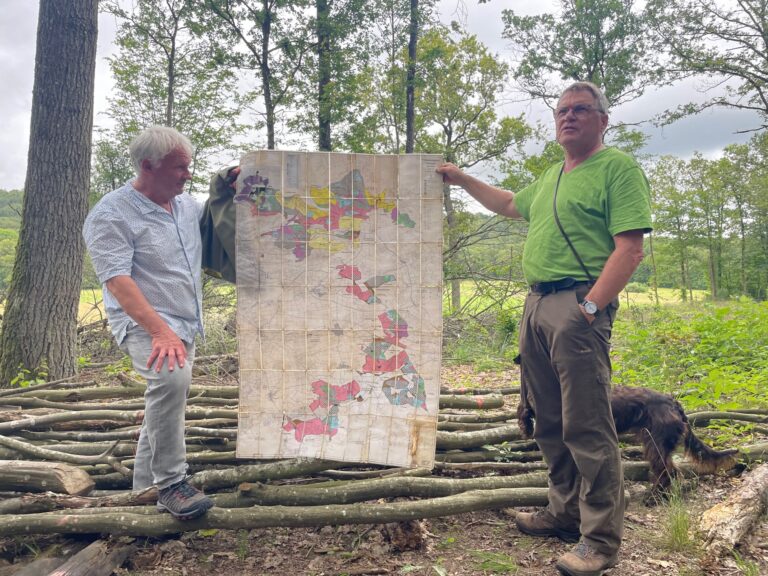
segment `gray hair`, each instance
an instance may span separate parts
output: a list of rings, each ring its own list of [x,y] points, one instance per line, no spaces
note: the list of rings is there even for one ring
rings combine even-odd
[[[170,153],[177,149],[182,149],[191,157],[193,153],[193,147],[189,139],[173,128],[165,126],[150,126],[133,139],[129,146],[131,161],[138,176],[141,172],[141,164],[143,160],[148,160],[155,166],[159,165],[160,161]]]
[[[599,111],[607,115],[610,106],[608,100],[600,88],[592,82],[583,81],[579,81],[572,84],[563,90],[561,97],[568,92],[581,91],[587,91],[592,95],[597,105]]]

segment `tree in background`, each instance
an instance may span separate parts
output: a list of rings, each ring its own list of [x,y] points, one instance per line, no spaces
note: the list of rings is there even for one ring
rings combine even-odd
[[[110,65],[115,81],[115,88],[107,115],[116,123],[114,129],[103,131],[95,146],[94,185],[101,193],[114,189],[114,183],[122,184],[133,172],[127,154],[128,142],[145,127],[156,124],[172,126],[189,137],[194,146],[192,187],[207,186],[210,171],[208,163],[212,156],[237,147],[233,144],[235,136],[245,129],[236,121],[247,100],[237,92],[237,80],[230,67],[228,46],[210,40],[195,10],[199,3],[192,0],[137,0],[129,11],[118,0],[110,0],[102,4],[102,10],[115,15],[121,20],[116,39],[118,54],[110,59]]]
[[[476,37],[463,35],[454,40],[446,30],[435,28],[425,33],[419,44],[418,67],[421,85],[417,94],[416,109],[416,151],[442,154],[445,159],[465,169],[484,163],[499,161],[514,148],[518,149],[531,133],[530,129],[521,118],[499,117],[496,110],[498,95],[502,92],[507,73],[507,66],[495,58]],[[445,185],[443,196],[443,206],[446,216],[446,280],[450,282],[451,298],[451,310],[455,313],[461,309],[461,281],[472,276],[472,260],[462,256],[460,249],[466,242],[467,237],[478,238],[477,231],[467,226],[460,200],[455,197],[450,186]]]
[[[519,91],[531,99],[541,99],[553,110],[563,89],[574,81],[589,81],[601,87],[612,109],[642,96],[647,88],[670,83],[674,78],[660,59],[653,32],[651,13],[634,0],[560,0],[560,15],[547,13],[531,16],[519,16],[511,10],[503,10],[504,29],[503,36],[511,41],[518,60],[512,73]],[[613,124],[609,127],[607,135],[612,144],[635,154],[643,146],[646,138],[643,134],[625,124]]]
[[[377,14],[371,21],[375,24],[369,29],[371,50],[369,60],[356,77],[357,102],[353,105],[354,113],[347,116],[346,121],[337,124],[335,145],[338,149],[369,153],[381,153],[400,154],[414,151],[417,134],[416,121],[416,111],[418,92],[423,83],[418,62],[417,46],[420,37],[434,25],[435,0],[420,0],[416,5],[410,0],[378,0],[371,8]]]
[[[651,0],[647,9],[653,16],[654,25],[660,37],[660,47],[670,57],[669,69],[679,76],[694,76],[705,81],[709,88],[717,88],[717,95],[699,104],[686,104],[666,114],[664,122],[671,122],[683,116],[716,106],[757,111],[762,118],[761,128],[768,128],[768,11],[765,0],[740,0],[736,2],[713,2],[709,0]]]
[[[0,333],[0,387],[6,386],[21,370],[36,374],[46,373],[51,380],[74,375],[76,368],[76,330],[84,247],[81,232],[88,207],[88,198],[97,30],[97,0],[41,0],[38,24],[30,139],[19,243]]]
[[[264,123],[267,133],[267,149],[277,148],[277,127],[281,109],[291,104],[296,86],[295,79],[305,65],[310,46],[311,27],[306,21],[305,13],[310,5],[310,0],[205,0],[204,9],[200,12],[210,11],[214,18],[209,20],[211,38],[224,37],[234,52],[233,66],[242,73],[257,70],[258,81],[254,93],[259,95],[262,102]]]
[[[577,0],[560,0],[561,11],[558,16],[546,13],[534,16],[518,16],[511,10],[503,10],[504,29],[503,36],[511,41],[520,58],[512,73],[520,90],[531,98],[542,99],[553,109],[565,85],[577,81],[589,81],[601,87],[612,107],[635,99],[642,95],[647,87],[665,81],[665,71],[656,57],[647,11],[639,8],[633,0],[596,0],[588,2]]]
[[[678,269],[678,281],[677,285],[680,289],[681,300],[693,299],[693,287],[691,273],[693,262],[691,255],[693,244],[690,197],[686,181],[688,172],[688,167],[685,161],[671,156],[664,156],[655,163],[649,174],[651,187],[654,222],[654,234],[663,236],[675,257]]]

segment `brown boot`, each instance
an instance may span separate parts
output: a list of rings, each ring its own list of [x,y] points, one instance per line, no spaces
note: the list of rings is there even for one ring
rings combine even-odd
[[[563,574],[567,576],[601,576],[605,570],[615,566],[618,563],[617,554],[610,555],[606,555],[599,552],[592,546],[582,541],[580,542],[569,552],[560,557],[556,564],[556,568]]]
[[[571,529],[565,528],[558,524],[554,517],[544,508],[533,513],[518,512],[516,516],[515,522],[519,530],[525,534],[540,537],[544,537],[553,536],[570,543],[578,542],[580,535],[578,527]]]

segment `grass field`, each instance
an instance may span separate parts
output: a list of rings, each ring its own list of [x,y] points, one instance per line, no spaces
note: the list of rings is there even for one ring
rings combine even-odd
[[[463,312],[473,314],[499,306],[500,295],[504,294],[503,308],[517,308],[522,306],[527,290],[522,286],[510,296],[506,296],[507,291],[503,290],[506,283],[486,283],[480,286],[471,281],[463,281],[461,287]],[[656,295],[649,287],[646,291],[624,291],[619,295],[621,307],[652,305],[657,304]],[[671,288],[658,288],[658,305],[675,304],[682,303],[680,290]],[[708,299],[709,293],[703,290],[694,290],[692,295],[695,302],[702,302]],[[443,307],[444,314],[450,313],[450,293],[446,290],[444,294]]]

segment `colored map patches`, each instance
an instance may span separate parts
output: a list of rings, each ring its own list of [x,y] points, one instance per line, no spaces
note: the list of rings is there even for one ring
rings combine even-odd
[[[353,284],[345,289],[347,293],[354,295],[355,297],[368,304],[379,303],[380,301],[374,294],[375,289],[380,286],[395,281],[395,275],[384,275],[372,277],[364,282],[362,287],[358,282],[362,277],[360,271],[356,266],[346,265],[339,265],[337,268],[339,277],[352,280]]]
[[[384,340],[394,345],[400,345],[400,341],[408,336],[408,325],[404,319],[394,310],[388,310],[378,316],[381,326],[384,332]],[[401,347],[405,348],[404,343]]]
[[[296,440],[300,442],[308,435],[326,435],[331,439],[339,430],[339,405],[346,403],[363,400],[358,382],[353,380],[343,385],[331,385],[321,379],[310,384],[316,397],[309,406],[315,417],[307,420],[293,419],[283,424],[283,429],[287,432],[293,431]]]
[[[297,195],[285,197],[281,192],[268,186],[268,180],[257,175],[251,176],[245,180],[241,192],[235,197],[239,201],[247,199],[254,203],[251,212],[253,216],[270,216],[283,213],[285,224],[263,235],[272,237],[280,248],[291,250],[297,261],[302,261],[315,249],[337,252],[347,248],[350,241],[354,242],[358,239],[363,222],[368,220],[374,210],[382,210],[391,216],[393,223],[413,229],[416,224],[407,214],[398,212],[395,201],[387,199],[386,190],[377,194],[367,190],[361,172],[353,170],[340,180],[332,183],[329,188],[311,186],[308,198],[303,198]]]
[[[382,391],[390,403],[398,406],[407,405],[426,409],[426,388],[424,380],[418,373],[410,358],[403,340],[408,337],[408,323],[392,308],[377,315],[384,337],[377,337],[363,349],[365,358],[360,372],[378,375],[401,372],[385,380],[382,386]],[[341,265],[337,267],[339,276],[353,281],[353,285],[345,290],[367,304],[381,303],[374,293],[376,287],[397,280],[393,275],[377,276],[365,281],[362,288],[358,281],[363,277],[357,266]]]
[[[389,353],[393,345],[381,338],[377,338],[364,349],[365,359],[361,372],[377,374],[378,375],[396,372],[402,373],[385,380],[381,389],[392,405],[409,405],[426,410],[426,388],[424,380],[419,374],[412,362],[407,351],[403,350],[390,354]]]
[[[426,409],[426,391],[424,381],[422,377],[415,373],[407,377],[400,375],[385,380],[382,386],[382,391],[392,405],[406,405],[418,407]]]

